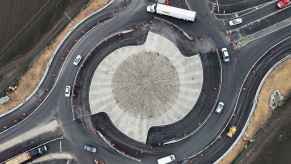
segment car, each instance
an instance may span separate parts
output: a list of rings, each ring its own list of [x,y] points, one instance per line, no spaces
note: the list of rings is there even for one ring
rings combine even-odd
[[[78,66],[81,60],[82,60],[82,56],[81,55],[77,55],[74,60],[73,63],[75,66]]]
[[[30,156],[37,157],[35,156],[40,156],[47,153],[48,151],[48,149],[46,145],[42,145],[44,146],[41,146],[35,149],[31,150],[30,154],[32,155]]]
[[[280,9],[282,9],[288,6],[289,4],[290,6],[290,0],[278,0],[277,3],[277,7]]]
[[[71,86],[67,85],[66,87],[65,85],[65,97],[70,97],[71,93]]]
[[[164,157],[160,158],[157,160],[158,164],[167,164],[171,163],[176,160],[175,155],[171,155]]]
[[[227,63],[230,62],[230,56],[227,48],[223,48],[221,49],[222,53],[223,61]]]
[[[170,5],[170,0],[157,0],[157,3],[166,4],[166,5]]]
[[[85,144],[83,147],[84,150],[88,152],[95,153],[97,152],[97,148],[91,145]]]
[[[106,163],[102,160],[98,160],[96,159],[94,160],[95,164],[104,164]]]
[[[243,22],[242,18],[236,18],[229,21],[229,26],[233,26],[241,24]]]
[[[220,101],[217,106],[215,112],[219,114],[220,113],[221,113],[224,108],[224,102]]]
[[[227,134],[228,137],[231,138],[235,135],[237,131],[237,127],[235,126],[231,126],[229,129],[228,133]]]

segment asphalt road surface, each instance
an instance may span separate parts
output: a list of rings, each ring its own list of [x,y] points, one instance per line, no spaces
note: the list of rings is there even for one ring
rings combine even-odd
[[[93,163],[93,159],[99,159],[111,164],[132,164],[139,163],[150,164],[157,163],[157,159],[173,153],[176,157],[175,163],[213,163],[223,155],[235,141],[249,118],[255,95],[259,85],[266,72],[279,61],[290,54],[291,39],[287,38],[291,32],[288,27],[277,29],[268,34],[258,38],[241,47],[235,47],[227,34],[228,26],[223,26],[225,21],[217,17],[210,9],[207,1],[174,1],[177,5],[197,11],[198,15],[196,23],[187,23],[178,20],[146,13],[146,1],[116,0],[103,10],[93,15],[79,25],[66,39],[59,48],[53,59],[48,71],[37,91],[22,105],[8,114],[2,116],[0,120],[0,151],[0,161],[4,161],[18,154],[42,144],[47,144],[50,153],[66,152],[72,154],[75,163]],[[88,88],[93,72],[101,61],[114,50],[124,46],[143,44],[149,31],[154,31],[176,41],[176,45],[185,56],[195,53],[199,53],[202,62],[204,79],[201,94],[196,104],[188,115],[180,121],[171,125],[153,127],[148,134],[148,144],[142,144],[131,139],[115,128],[106,114],[102,113],[91,115],[88,103]],[[55,120],[57,121],[57,129],[29,138],[29,131],[47,125]],[[223,63],[220,51],[222,47],[228,47],[232,58],[230,63]],[[232,138],[226,137],[227,129],[233,125],[237,126],[239,132]],[[97,147],[97,153],[90,153],[83,150],[83,144],[90,144]],[[226,104],[221,114],[214,113],[218,101],[222,101]],[[78,67],[71,64],[77,55],[82,55],[83,59]],[[65,85],[70,85],[72,89],[71,97],[65,97]],[[276,23],[277,19],[270,17],[268,25],[256,23],[262,30],[272,22]],[[246,21],[252,22],[252,17],[253,11],[244,14]],[[3,147],[18,137],[24,138],[21,142],[15,142],[9,146]],[[240,10],[235,2],[230,1],[235,11]],[[244,4],[254,7],[258,5],[244,0]],[[265,12],[270,9],[268,6],[254,12]],[[286,19],[286,15],[282,14],[282,19]],[[166,29],[171,29],[169,33],[165,33]],[[264,16],[258,14],[257,19]],[[289,13],[287,9],[281,12]],[[271,6],[273,12],[277,12]]]

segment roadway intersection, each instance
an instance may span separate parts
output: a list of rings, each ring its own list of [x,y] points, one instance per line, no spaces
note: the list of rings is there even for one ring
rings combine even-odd
[[[290,26],[287,21],[286,26],[272,27],[273,24],[288,20],[290,7],[279,11],[272,1],[264,1],[237,3],[229,0],[219,7],[223,13],[210,9],[208,5],[216,2],[198,1],[173,1],[175,6],[182,7],[197,11],[198,15],[196,23],[187,23],[177,20],[153,15],[146,12],[147,1],[114,0],[104,9],[93,15],[83,22],[69,35],[58,49],[44,78],[37,91],[23,104],[0,119],[0,144],[4,145],[15,137],[20,136],[32,129],[43,126],[57,120],[57,130],[49,131],[2,150],[0,154],[0,161],[4,161],[21,152],[26,151],[39,145],[47,143],[50,153],[61,152],[71,153],[76,159],[76,163],[93,163],[93,159],[101,159],[110,164],[120,163],[129,164],[139,163],[152,164],[159,158],[173,153],[177,159],[176,163],[212,163],[219,159],[231,146],[243,130],[252,111],[255,95],[261,81],[268,70],[279,61],[290,55],[291,40],[287,37],[291,35]],[[120,132],[110,122],[110,118],[104,113],[91,115],[88,103],[88,90],[93,72],[101,61],[114,50],[124,46],[143,44],[149,31],[157,33],[169,38],[177,37],[175,42],[183,55],[188,56],[199,53],[202,62],[204,80],[200,97],[190,113],[182,120],[174,124],[154,127],[149,130],[147,144],[142,144],[131,139]],[[226,64],[222,61],[219,51],[223,47],[229,48],[231,55],[231,62]],[[236,15],[241,16],[246,23],[230,28],[226,23]],[[238,126],[238,132],[233,139],[226,137],[226,132],[231,125]],[[94,145],[99,149],[95,155],[84,151],[82,146],[88,143]],[[225,110],[220,114],[216,114],[214,110],[218,101],[225,101]],[[65,85],[71,85],[73,89],[71,98],[65,98],[64,93]],[[80,67],[75,67],[72,63],[75,57],[81,53],[83,57]],[[246,41],[242,39],[255,34],[254,38]],[[271,30],[263,31],[271,26]],[[168,29],[171,33],[164,33]],[[230,11],[230,6],[235,9]],[[169,144],[164,143],[174,141]]]

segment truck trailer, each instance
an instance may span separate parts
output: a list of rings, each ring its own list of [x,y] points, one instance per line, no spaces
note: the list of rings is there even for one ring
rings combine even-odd
[[[196,18],[196,12],[194,11],[183,9],[162,4],[158,3],[153,3],[155,4],[148,5],[147,8],[147,12],[160,14],[161,15],[169,16],[175,18],[184,20],[192,22],[194,22]]]

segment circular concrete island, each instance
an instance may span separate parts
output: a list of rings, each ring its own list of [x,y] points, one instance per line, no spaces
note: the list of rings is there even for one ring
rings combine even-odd
[[[199,55],[195,55],[191,57],[184,57],[174,43],[161,35],[149,32],[146,41],[143,45],[123,47],[116,50],[107,56],[98,66],[91,81],[89,95],[90,110],[92,114],[103,112],[107,113],[114,125],[122,132],[129,137],[139,142],[146,143],[147,134],[150,127],[171,124],[183,119],[193,108],[200,94],[203,81],[203,71],[201,61]]]

